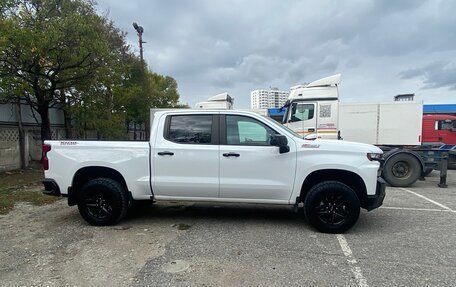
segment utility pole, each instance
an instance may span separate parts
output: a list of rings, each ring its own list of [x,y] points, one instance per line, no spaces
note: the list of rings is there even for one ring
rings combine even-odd
[[[143,43],[147,43],[142,40],[142,35],[144,31],[144,29],[141,25],[140,27],[135,21],[133,24],[134,29],[137,31],[138,39],[139,43],[140,55],[141,65],[144,72],[145,70],[145,65],[143,53]],[[135,119],[134,124],[134,131],[133,136],[134,134],[134,140],[137,140],[137,132],[136,125],[137,123]],[[149,119],[147,118],[143,120],[146,128],[146,135],[148,135],[147,128],[148,130],[148,124],[147,124]]]

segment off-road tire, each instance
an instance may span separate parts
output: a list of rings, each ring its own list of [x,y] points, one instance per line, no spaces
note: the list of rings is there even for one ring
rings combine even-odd
[[[403,153],[399,153],[389,158],[385,164],[382,174],[383,178],[392,186],[397,187],[406,187],[411,185],[417,181],[421,177],[422,168],[420,163],[416,157],[410,154]]]
[[[92,225],[101,226],[113,225],[120,221],[126,214],[129,203],[128,196],[123,186],[115,180],[107,178],[99,178],[88,181],[82,188],[78,196],[78,208],[81,215],[86,221]]]
[[[358,220],[360,212],[360,202],[358,197],[352,189],[343,183],[336,181],[323,181],[312,187],[305,198],[304,203],[304,214],[308,222],[315,228],[321,232],[326,233],[343,233],[352,227]]]

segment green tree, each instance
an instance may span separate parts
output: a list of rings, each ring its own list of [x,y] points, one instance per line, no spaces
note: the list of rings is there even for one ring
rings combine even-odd
[[[67,92],[67,98],[71,98],[71,103],[67,108],[72,117],[73,128],[76,137],[86,138],[86,131],[89,130],[95,131],[99,139],[126,139],[126,130],[125,125],[128,115],[128,110],[133,110],[132,106],[136,97],[142,92],[141,87],[137,84],[138,80],[136,74],[132,72],[138,60],[135,56],[129,53],[124,53],[122,57],[109,65],[109,69],[100,69],[89,85],[83,85],[79,86]]]
[[[149,80],[151,88],[150,101],[152,107],[159,108],[174,108],[178,106],[179,102],[179,96],[177,83],[175,79],[169,76],[164,76],[154,73],[149,73]]]
[[[65,92],[91,79],[95,76],[98,69],[107,63],[112,54],[110,48],[110,31],[107,27],[107,21],[95,13],[93,1],[83,0],[10,0],[0,2],[0,71],[2,88],[5,93],[21,95],[34,110],[40,115],[42,140],[50,139],[49,108],[58,106],[66,101]]]
[[[126,109],[127,122],[133,122],[135,126],[138,124],[144,124],[146,131],[146,138],[148,137],[149,131],[149,124],[150,108],[169,108],[184,107],[179,102],[179,96],[177,83],[174,78],[157,74],[150,71],[142,65],[139,59],[136,59],[131,65],[131,77],[125,85],[131,91],[123,96],[125,109]]]
[[[11,95],[14,99],[23,98],[40,115],[42,140],[50,139],[49,109],[55,107],[63,110],[65,119],[66,135],[70,139],[74,136],[87,138],[87,131],[94,131],[99,139],[120,139],[126,136],[125,126],[130,122],[142,124],[149,125],[149,108],[163,108],[186,107],[178,103],[179,97],[176,82],[173,78],[152,73],[129,49],[125,42],[125,33],[116,28],[114,23],[96,14],[92,0],[2,0],[0,6],[0,94]]]

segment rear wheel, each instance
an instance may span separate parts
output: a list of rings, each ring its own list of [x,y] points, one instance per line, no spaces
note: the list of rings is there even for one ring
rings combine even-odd
[[[78,197],[78,208],[81,215],[88,223],[98,226],[113,225],[122,219],[126,214],[128,207],[128,197],[123,186],[116,181],[108,178],[97,178],[99,179],[94,179],[85,184],[81,190]]]
[[[325,181],[314,185],[306,196],[304,203],[304,210],[305,216],[311,225],[321,232],[328,233],[343,233],[354,225],[359,218],[360,210],[360,202],[355,192],[349,186],[337,181]]]
[[[385,180],[391,185],[397,187],[405,187],[409,186],[414,183],[418,180],[421,174],[422,169],[420,163],[416,157],[410,154],[404,153],[400,153],[395,155],[388,159],[384,167],[382,175]]]

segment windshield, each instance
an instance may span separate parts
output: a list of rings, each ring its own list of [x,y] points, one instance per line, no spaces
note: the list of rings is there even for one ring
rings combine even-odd
[[[296,137],[301,138],[302,138],[302,136],[298,134],[286,126],[281,124],[279,124],[274,120],[267,116],[262,115],[262,117],[268,121],[268,123],[274,126],[278,126],[286,130],[291,134]]]

